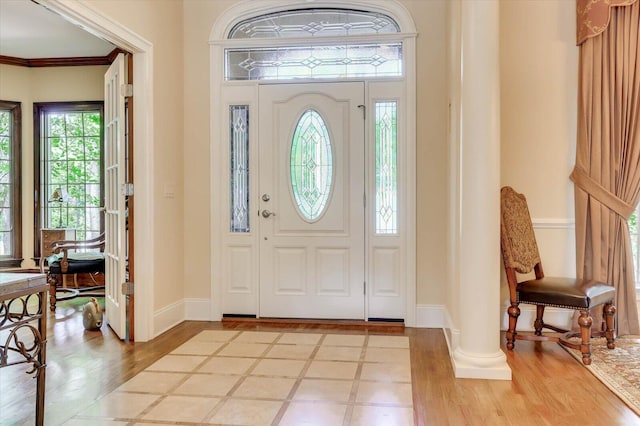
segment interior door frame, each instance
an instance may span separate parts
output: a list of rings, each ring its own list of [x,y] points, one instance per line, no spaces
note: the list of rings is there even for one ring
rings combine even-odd
[[[211,149],[210,153],[211,187],[211,288],[211,307],[210,316],[212,320],[221,320],[223,312],[222,298],[227,286],[225,272],[230,268],[225,253],[225,245],[229,232],[229,221],[226,198],[228,180],[224,177],[229,167],[225,144],[228,140],[228,109],[230,93],[235,93],[235,102],[244,102],[252,108],[256,106],[258,81],[241,82],[224,80],[224,47],[237,44],[237,40],[230,42],[226,37],[230,29],[237,23],[249,17],[302,7],[322,7],[343,8],[345,3],[340,0],[319,0],[307,4],[286,0],[255,0],[251,2],[241,2],[225,10],[215,22],[210,33],[210,61]],[[403,42],[403,74],[402,79],[363,79],[368,82],[396,81],[401,85],[399,106],[404,113],[398,130],[403,132],[404,150],[399,166],[404,174],[404,184],[399,196],[404,207],[400,218],[403,237],[398,268],[401,272],[404,285],[402,289],[402,306],[405,326],[416,326],[416,130],[416,29],[410,14],[404,6],[395,0],[354,0],[349,3],[349,8],[384,13],[394,18],[402,31],[391,35],[386,41]],[[245,247],[249,246],[256,237],[254,232],[246,238]],[[250,254],[246,257],[251,266],[255,263],[255,257]],[[372,98],[367,95],[367,109],[371,112]],[[236,293],[251,292],[252,288],[243,288]],[[368,224],[367,236],[370,235],[370,224]],[[370,264],[370,258],[365,258],[365,263]],[[252,193],[252,200],[257,195]]]
[[[92,8],[90,4],[60,0],[37,0],[40,4],[59,14],[69,21],[133,54],[134,70],[133,93],[135,100],[133,111],[136,120],[133,135],[135,141],[133,157],[136,180],[136,213],[146,219],[137,223],[134,237],[136,266],[135,331],[136,341],[140,342],[149,341],[165,330],[156,330],[154,326],[154,290],[155,272],[154,249],[153,180],[154,164],[148,160],[154,158],[153,133],[154,110],[153,105],[153,44],[128,28]]]

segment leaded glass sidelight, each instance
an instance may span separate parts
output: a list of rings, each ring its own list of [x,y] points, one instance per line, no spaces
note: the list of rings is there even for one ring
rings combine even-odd
[[[230,108],[230,179],[230,228],[231,232],[250,232],[249,214],[249,109],[248,105],[232,105]]]
[[[291,187],[299,213],[306,219],[312,221],[318,219],[325,210],[331,192],[333,175],[332,146],[327,126],[321,115],[315,109],[308,109],[301,116],[297,123],[291,144],[290,163]]]
[[[376,208],[375,212],[376,234],[394,234],[398,232],[397,219],[398,214],[397,167],[397,102],[376,102],[375,107],[375,166],[376,184],[375,202]]]

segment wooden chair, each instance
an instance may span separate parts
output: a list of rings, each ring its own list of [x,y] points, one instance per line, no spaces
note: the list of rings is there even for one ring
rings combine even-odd
[[[590,340],[591,336],[607,337],[607,347],[612,350],[615,346],[614,325],[615,306],[614,308],[615,289],[608,284],[596,281],[564,277],[548,277],[544,275],[530,215],[524,195],[517,193],[510,187],[502,187],[501,192],[501,244],[503,259],[510,295],[510,305],[507,311],[509,316],[509,326],[506,335],[507,349],[513,350],[516,339],[557,342],[565,346],[581,351],[583,364],[591,364],[591,345]],[[580,311],[578,322],[581,331],[574,332],[544,323],[543,316],[546,305]],[[535,333],[520,334],[516,333],[516,324],[520,313],[519,302],[536,305],[536,319],[534,323]],[[592,331],[592,318],[589,310],[602,305],[606,327],[600,327],[605,331]],[[535,272],[535,278],[518,282],[517,274],[530,274]],[[564,334],[558,335],[542,335],[543,327]],[[568,338],[580,336],[581,343],[571,342]]]
[[[105,259],[104,254],[105,238],[104,233],[95,238],[87,240],[62,240],[53,242],[51,247],[54,254],[46,258],[41,259],[40,266],[41,272],[44,272],[44,261],[48,264],[47,280],[50,286],[49,296],[50,300],[50,310],[55,312],[57,300],[66,300],[81,296],[103,296],[104,285],[78,288],[70,288],[63,285],[62,275],[73,275],[81,273],[97,274],[105,272]],[[66,294],[62,296],[57,295],[58,291]],[[92,250],[94,251],[78,251],[76,250]]]

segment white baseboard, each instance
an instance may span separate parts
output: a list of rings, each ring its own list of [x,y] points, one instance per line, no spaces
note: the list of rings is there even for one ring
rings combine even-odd
[[[185,305],[184,300],[179,300],[179,301],[169,305],[155,312],[153,320],[154,327],[153,328],[153,338],[154,338],[183,322],[185,318]]]
[[[425,305],[416,305],[416,328],[445,328],[446,324],[445,317],[445,309],[444,305]]]
[[[544,314],[544,322],[565,329],[571,329],[573,321],[573,310],[551,307],[546,307]],[[532,305],[521,304],[519,306],[521,311],[516,326],[517,331],[533,331],[534,329],[533,324],[536,317],[536,308]],[[503,304],[501,329],[504,331],[508,329],[508,315],[506,311],[509,304]]]
[[[211,303],[210,299],[203,299],[190,298],[184,299],[185,309],[185,320],[198,321],[213,321],[211,313]]]

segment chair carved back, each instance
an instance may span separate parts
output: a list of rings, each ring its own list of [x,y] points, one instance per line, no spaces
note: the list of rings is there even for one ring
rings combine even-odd
[[[537,278],[542,278],[541,261],[533,227],[525,196],[516,192],[513,188],[506,186],[501,189],[501,246],[504,265],[509,277],[509,269],[522,274],[529,274],[535,267]]]

